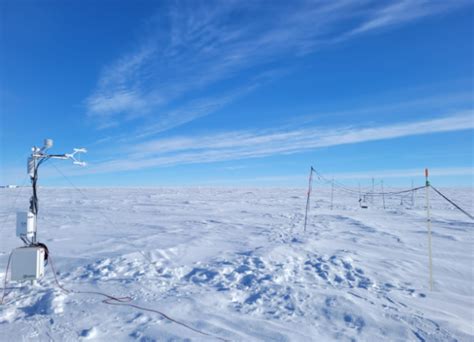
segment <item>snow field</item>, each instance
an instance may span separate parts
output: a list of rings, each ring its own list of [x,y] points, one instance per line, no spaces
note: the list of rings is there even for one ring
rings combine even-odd
[[[204,332],[233,341],[318,341],[323,340],[468,341],[474,339],[473,258],[473,223],[432,192],[434,292],[428,290],[427,236],[423,192],[417,192],[414,207],[410,198],[386,198],[387,210],[378,198],[365,209],[359,208],[358,198],[336,191],[334,210],[330,210],[330,189],[315,186],[313,194],[307,231],[303,233],[304,210],[307,192],[303,189],[228,189],[224,188],[102,189],[40,189],[39,240],[48,245],[58,272],[58,280],[67,288],[88,291],[100,291],[116,296],[131,296],[136,304],[159,310]],[[46,276],[36,285],[11,283],[5,305],[0,306],[0,334],[10,340],[113,340],[117,341],[208,340],[212,339],[171,322],[156,314],[124,306],[104,305],[102,297],[60,292],[48,265]],[[0,189],[0,235],[0,275],[2,279],[10,250],[22,244],[15,234],[14,211],[27,208],[29,189]],[[472,212],[472,189],[446,189],[446,194],[463,204]]]

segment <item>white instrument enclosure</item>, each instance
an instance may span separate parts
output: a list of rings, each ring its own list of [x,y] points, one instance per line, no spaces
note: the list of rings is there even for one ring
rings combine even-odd
[[[36,231],[36,219],[35,215],[31,212],[17,212],[16,231],[16,235],[19,237],[25,236],[28,238],[32,238],[34,235]]]
[[[20,282],[23,281],[36,280],[40,278],[44,275],[44,268],[45,250],[41,247],[34,246],[32,247],[24,247],[18,248],[13,251],[11,265],[11,280]]]

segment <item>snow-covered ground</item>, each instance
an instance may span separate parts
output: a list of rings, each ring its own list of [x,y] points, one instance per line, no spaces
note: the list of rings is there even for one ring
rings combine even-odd
[[[382,198],[377,198],[366,210],[358,207],[358,198],[336,191],[334,198],[334,209],[330,209],[330,190],[315,186],[306,234],[303,230],[306,189],[228,189],[224,188],[106,189],[40,189],[39,240],[48,245],[62,286],[75,290],[104,292],[117,296],[132,296],[134,304],[160,311],[203,332],[232,341],[317,341],[340,340],[377,341],[472,341],[474,337],[474,298],[473,280],[474,223],[432,191],[434,290],[429,290],[426,216],[423,191],[417,192],[413,206],[411,196],[386,198],[386,210],[382,206]],[[217,340],[172,322],[157,314],[126,306],[105,305],[102,297],[90,294],[63,293],[55,284],[51,267],[47,266],[45,278],[35,285],[10,283],[6,303],[0,307],[0,341],[75,341],[79,339],[110,341]],[[0,189],[0,276],[3,281],[9,252],[22,244],[15,236],[15,211],[27,209],[30,188],[20,189]],[[442,189],[445,193],[473,212],[473,189]]]

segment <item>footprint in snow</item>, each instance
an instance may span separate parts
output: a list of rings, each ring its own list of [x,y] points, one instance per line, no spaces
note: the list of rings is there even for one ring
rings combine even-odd
[[[85,339],[90,339],[96,337],[97,333],[97,329],[94,327],[88,329],[84,329],[79,333],[80,338]]]

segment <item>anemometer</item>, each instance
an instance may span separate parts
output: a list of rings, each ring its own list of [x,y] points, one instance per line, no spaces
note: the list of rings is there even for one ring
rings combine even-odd
[[[32,151],[27,161],[27,172],[30,178],[32,186],[32,194],[29,204],[29,210],[26,212],[17,212],[16,235],[23,241],[25,245],[14,250],[12,254],[11,276],[11,280],[18,281],[22,281],[29,280],[34,281],[42,277],[44,273],[44,267],[48,258],[48,250],[45,244],[37,242],[37,226],[38,204],[37,190],[38,174],[39,167],[45,162],[50,159],[61,159],[65,160],[70,159],[75,165],[84,166],[87,164],[78,158],[79,154],[88,152],[83,148],[74,148],[72,153],[60,154],[50,154],[46,151],[53,146],[53,140],[45,138],[43,147],[32,146]]]

